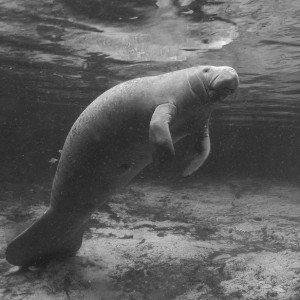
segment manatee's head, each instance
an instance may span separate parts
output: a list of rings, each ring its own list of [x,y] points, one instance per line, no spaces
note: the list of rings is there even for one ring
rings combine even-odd
[[[205,79],[204,82],[209,98],[209,101],[214,103],[222,101],[230,95],[231,95],[237,90],[239,83],[239,79],[237,73],[233,68],[226,66],[215,67],[213,66],[209,66],[203,68],[202,72]]]

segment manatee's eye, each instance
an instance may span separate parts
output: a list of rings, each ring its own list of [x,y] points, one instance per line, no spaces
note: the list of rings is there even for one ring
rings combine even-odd
[[[209,72],[209,68],[205,68],[203,71],[206,73]]]

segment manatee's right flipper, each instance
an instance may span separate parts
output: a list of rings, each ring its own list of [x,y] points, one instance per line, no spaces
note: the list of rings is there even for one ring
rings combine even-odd
[[[190,151],[187,152],[185,159],[188,163],[183,171],[182,176],[186,177],[192,174],[198,170],[205,162],[209,155],[211,146],[210,142],[209,131],[209,116],[205,125],[195,126],[194,131],[192,135],[193,141]]]
[[[69,254],[75,254],[80,247],[82,242],[83,233],[85,225],[90,215],[89,213],[84,213],[81,211],[60,211],[51,207],[50,207],[41,218],[37,220],[34,224],[14,239],[8,246],[6,252],[6,258],[9,263],[19,266],[28,266],[41,264],[54,257]]]
[[[154,164],[157,168],[161,168],[162,166],[170,164],[174,157],[175,153],[172,139],[171,134],[169,129],[169,125],[173,118],[176,114],[176,108],[173,104],[167,103],[158,106],[155,110],[152,116],[149,129],[149,136],[150,142],[153,148],[152,157]]]

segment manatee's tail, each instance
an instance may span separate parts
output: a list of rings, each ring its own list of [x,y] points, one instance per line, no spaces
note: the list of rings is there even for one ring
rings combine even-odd
[[[61,211],[54,208],[50,207],[41,218],[37,220],[34,224],[14,239],[8,246],[6,252],[6,258],[9,263],[19,266],[28,266],[41,264],[54,257],[69,254],[75,254],[77,250],[81,247],[84,228],[87,220],[89,219],[90,213],[85,213],[81,211]]]

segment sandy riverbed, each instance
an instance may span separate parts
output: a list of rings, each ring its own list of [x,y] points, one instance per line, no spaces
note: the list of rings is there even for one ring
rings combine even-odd
[[[4,254],[6,245],[13,235],[41,215],[46,208],[49,195],[49,190],[37,185],[25,189],[14,185],[4,185],[1,190],[0,229],[0,299],[7,300],[28,299],[45,299],[150,300],[205,300],[229,299],[262,300],[268,299],[293,300],[300,299],[300,187],[287,183],[246,178],[233,180],[195,180],[165,184],[147,181],[137,181],[122,190],[103,208],[94,214],[88,225],[83,244],[76,257],[55,260],[39,268],[19,269],[10,265],[5,261]]]

